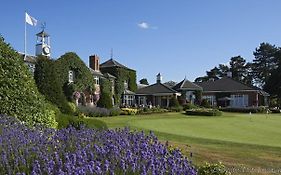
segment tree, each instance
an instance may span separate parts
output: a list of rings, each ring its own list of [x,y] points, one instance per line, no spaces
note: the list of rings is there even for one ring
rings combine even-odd
[[[279,68],[274,71],[273,71],[271,75],[267,80],[265,84],[264,89],[266,92],[270,93],[272,98],[277,98],[280,104],[281,100],[281,80],[280,82],[281,78],[281,67],[277,67]]]
[[[23,59],[19,54],[6,43],[2,37],[0,37],[0,114],[3,114],[15,117],[22,121],[31,126],[38,124],[41,124],[48,127],[57,127],[57,123],[55,120],[55,112],[49,104],[45,102],[44,96],[39,93],[34,80],[26,65],[24,64]]]
[[[219,68],[220,72],[219,70],[219,76],[221,77],[225,77],[230,70],[229,66],[224,64],[219,64]]]
[[[246,60],[242,57],[240,55],[238,56],[232,57],[230,60],[230,70],[232,74],[232,78],[235,80],[242,82],[244,82],[245,77],[247,72],[246,65]]]
[[[141,79],[139,82],[140,84],[149,85],[148,80],[145,78]]]
[[[255,49],[255,50],[253,53],[255,57],[253,61],[252,67],[253,71],[253,76],[256,84],[261,87],[264,86],[266,81],[267,81],[271,74],[271,72],[275,70],[278,66],[278,60],[276,57],[276,55],[280,49],[275,46],[268,43],[261,43],[259,47]]]

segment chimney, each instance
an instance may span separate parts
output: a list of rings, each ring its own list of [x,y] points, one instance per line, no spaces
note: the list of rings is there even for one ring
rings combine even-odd
[[[227,77],[232,78],[232,72],[228,71],[227,73]]]
[[[96,55],[93,55],[89,56],[89,64],[90,68],[94,70],[95,71],[100,71],[99,66],[100,66],[99,61],[99,57]]]
[[[162,79],[162,76],[159,72],[157,76],[157,81],[155,82],[160,83],[161,83]]]

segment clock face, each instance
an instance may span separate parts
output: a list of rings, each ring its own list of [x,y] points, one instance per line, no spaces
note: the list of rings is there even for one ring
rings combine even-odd
[[[50,48],[47,46],[46,45],[43,49],[43,53],[46,55],[50,54]]]

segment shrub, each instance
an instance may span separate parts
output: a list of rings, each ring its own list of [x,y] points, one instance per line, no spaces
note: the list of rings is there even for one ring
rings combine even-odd
[[[82,112],[86,115],[90,117],[103,117],[110,116],[110,110],[105,108],[96,107],[86,106],[78,106],[80,112]]]
[[[170,107],[176,107],[180,106],[178,101],[176,97],[177,96],[173,96],[170,101],[169,106]]]
[[[183,110],[185,111],[189,109],[195,109],[199,107],[194,104],[188,103],[184,105],[183,106]]]
[[[97,104],[98,107],[105,108],[109,109],[113,107],[112,103],[112,99],[110,94],[108,93],[102,93],[99,100]]]
[[[3,38],[0,36],[0,114],[4,114],[15,117],[25,122],[29,125],[33,125],[40,124],[44,125],[48,127],[56,127],[57,125],[55,118],[55,113],[46,102],[43,96],[39,93],[34,80],[28,68],[24,63],[23,60],[17,52],[12,49],[9,45],[5,43]]]
[[[219,110],[226,112],[232,112],[247,113],[267,113],[268,109],[266,107],[262,106],[258,107],[252,107],[236,108],[222,108]]]
[[[174,112],[180,112],[184,109],[183,108],[182,106],[173,106],[175,107],[171,107],[170,106],[169,111]]]
[[[201,102],[201,105],[199,105],[206,108],[210,108],[211,107],[207,99],[203,99]]]
[[[128,108],[121,108],[122,112],[121,111],[121,115],[136,115],[138,113],[138,109]]]
[[[231,173],[227,171],[224,165],[220,162],[215,164],[211,164],[206,162],[205,165],[199,167],[198,170],[198,175],[230,175]]]
[[[222,112],[216,109],[215,109],[199,108],[198,109],[194,109],[186,110],[186,114],[189,115],[205,116],[221,116],[222,114]]]
[[[160,113],[169,112],[169,110],[167,109],[157,107],[149,108],[146,107],[138,109],[138,114],[143,115],[143,114],[147,114]]]
[[[121,109],[116,107],[117,108],[114,108],[110,109],[110,116],[117,116],[121,114],[122,110]]]

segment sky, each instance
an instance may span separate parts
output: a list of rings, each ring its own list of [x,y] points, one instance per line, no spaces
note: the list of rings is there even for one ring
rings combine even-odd
[[[178,82],[185,78],[192,81],[197,77],[206,75],[206,71],[220,64],[227,64],[232,56],[242,55],[248,62],[253,60],[253,52],[263,41],[281,47],[281,0],[275,0],[79,0],[50,0],[46,1],[30,0],[11,0],[1,2],[0,21],[0,33],[13,48],[20,52],[24,52],[24,39],[25,11],[39,21],[36,27],[27,25],[27,53],[33,55],[35,51],[36,38],[35,34],[40,32],[42,23],[46,23],[46,32],[50,34],[51,44],[51,55],[55,60],[67,52],[76,52],[87,66],[89,55],[97,54],[103,62],[111,58],[111,48],[113,52],[113,58],[122,64],[137,71],[137,80],[147,78],[150,84],[156,83],[156,76],[160,71],[164,82],[172,80]]]

